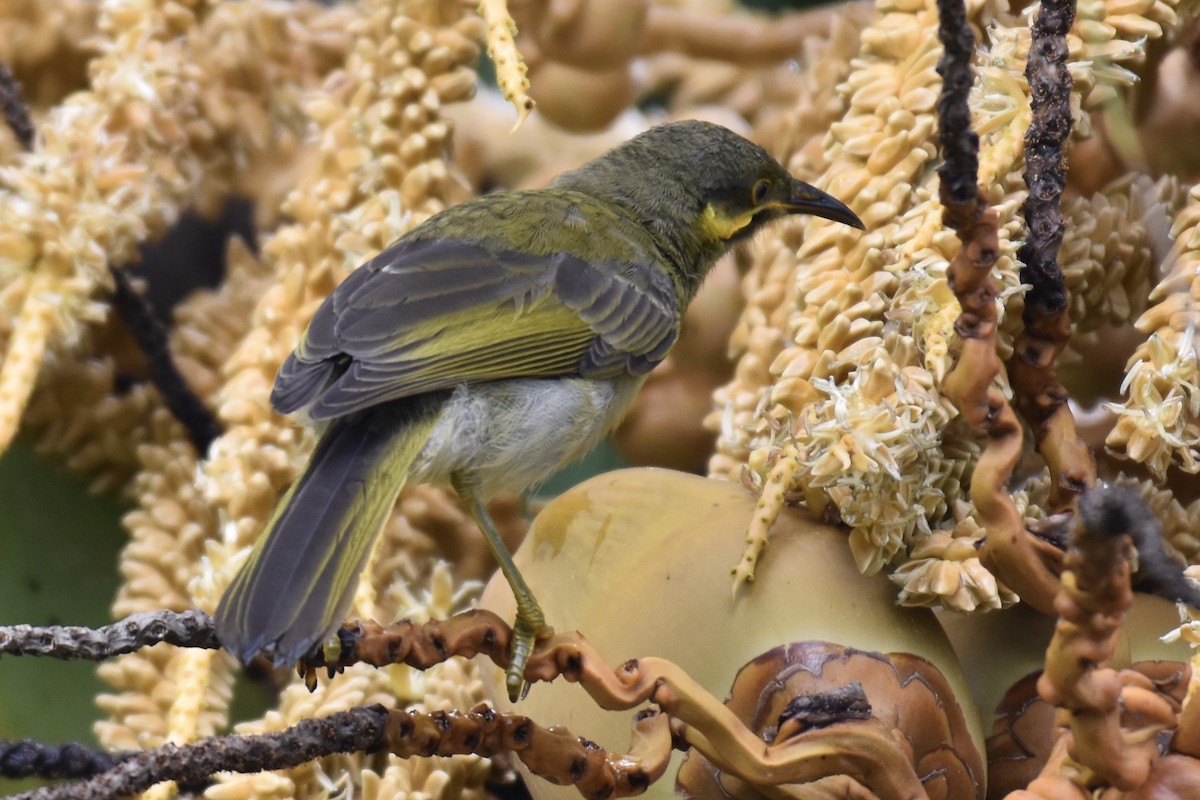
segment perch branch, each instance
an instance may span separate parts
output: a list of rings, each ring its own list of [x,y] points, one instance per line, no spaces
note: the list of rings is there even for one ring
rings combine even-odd
[[[718,767],[754,784],[775,785],[810,782],[833,775],[845,775],[872,789],[880,799],[927,797],[908,756],[885,726],[876,720],[843,722],[805,732],[764,750],[763,742],[726,707],[672,662],[656,658],[632,660],[613,671],[585,639],[577,634],[561,634],[539,643],[524,672],[526,681],[550,681],[560,677],[580,684],[600,707],[609,710],[627,710],[647,702],[656,704],[673,720],[684,740],[703,754]],[[378,666],[399,662],[418,667],[428,659],[446,659],[458,647],[463,655],[486,654],[505,667],[511,629],[493,613],[478,610],[441,622],[421,626],[405,622],[389,627],[358,623],[339,633],[340,651],[330,663],[318,658],[305,664],[303,669],[338,669],[360,660]]]
[[[317,671],[323,668],[330,677],[357,662],[379,667],[395,664],[404,664],[417,669],[424,670],[453,656],[468,658],[483,654],[502,667],[508,667],[512,629],[499,617],[491,612],[477,609],[464,612],[444,620],[433,620],[423,623],[404,620],[385,626],[372,621],[350,621],[336,632],[338,646],[318,648],[301,661],[296,667],[311,690],[315,685]]]
[[[1071,130],[1070,92],[1073,82],[1067,66],[1067,34],[1075,17],[1075,0],[1043,0],[1033,26],[1031,48],[1026,68],[1031,94],[1032,120],[1025,138],[1026,183],[1029,191],[1024,207],[1028,237],[1020,249],[1022,283],[1030,285],[1023,312],[1024,329],[1017,335],[1008,368],[1017,408],[1033,429],[1037,446],[1051,472],[1051,508],[1062,509],[1070,506],[1079,494],[1095,483],[1095,464],[1089,449],[1077,433],[1066,390],[1058,380],[1056,361],[1072,335],[1064,277],[1057,260],[1064,233],[1060,204],[1067,173],[1063,145]]]
[[[80,660],[101,661],[162,642],[179,646],[212,649],[219,648],[210,616],[200,611],[194,610],[185,612],[160,611],[135,614],[115,623],[96,629],[82,627],[17,625],[0,627],[0,655],[21,656],[40,656],[66,660]]]
[[[134,756],[87,783],[29,794],[26,799],[121,796],[168,779],[195,785],[216,770],[255,771],[292,766],[334,752],[388,747],[395,755],[469,753],[489,754],[512,748],[533,771],[560,782],[576,783],[588,797],[621,796],[638,792],[664,771],[671,740],[667,717],[676,735],[705,755],[717,767],[758,785],[805,783],[840,774],[859,783],[884,800],[912,800],[927,797],[906,748],[880,720],[849,717],[823,727],[808,729],[766,747],[731,711],[672,662],[656,658],[632,660],[613,670],[581,635],[564,633],[539,643],[526,668],[527,681],[563,679],[579,683],[603,709],[627,710],[648,702],[658,705],[666,716],[640,715],[635,722],[634,756],[608,758],[593,745],[555,731],[538,732],[528,720],[477,710],[461,730],[454,718],[410,716],[388,722],[386,745],[380,743],[368,710],[355,710],[360,715],[304,721],[315,727],[293,729],[295,738],[217,737],[190,747],[169,746]],[[336,645],[314,653],[298,667],[311,684],[322,667],[332,674],[358,661],[378,666],[401,662],[422,669],[455,656],[486,655],[502,667],[507,665],[512,629],[492,612],[476,610],[441,621],[383,626],[373,623],[352,623],[339,630]],[[98,660],[160,642],[208,648],[217,646],[210,619],[200,611],[179,614],[141,614],[102,629],[13,627],[0,629],[0,652]],[[501,718],[512,735],[486,727]],[[314,751],[313,736],[335,749]],[[638,768],[621,772],[634,761]]]
[[[939,173],[945,224],[957,232],[963,246],[948,267],[948,279],[962,309],[954,327],[963,344],[960,359],[943,384],[943,392],[960,410],[966,420],[989,436],[987,445],[976,466],[971,485],[971,498],[988,535],[980,560],[1025,601],[1044,613],[1051,613],[1058,582],[1052,567],[1059,551],[1029,535],[1006,487],[1021,451],[1023,435],[1015,414],[1001,393],[991,386],[1001,367],[996,351],[998,285],[991,273],[999,254],[998,218],[977,188],[978,138],[971,130],[967,95],[973,80],[969,62],[975,42],[967,24],[963,0],[939,0],[939,32],[945,48],[939,67],[944,79],[938,103],[939,135],[944,154]]]

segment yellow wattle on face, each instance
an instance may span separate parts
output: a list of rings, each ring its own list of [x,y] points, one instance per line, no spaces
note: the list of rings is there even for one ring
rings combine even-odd
[[[702,212],[699,222],[700,230],[707,236],[721,240],[729,240],[747,227],[753,220],[757,210],[748,210],[740,214],[732,216],[708,203]]]

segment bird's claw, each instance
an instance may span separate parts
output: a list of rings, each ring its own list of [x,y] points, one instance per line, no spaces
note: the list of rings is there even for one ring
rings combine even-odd
[[[506,671],[505,683],[509,699],[512,703],[525,699],[532,685],[524,679],[525,668],[538,640],[548,638],[553,635],[553,629],[546,625],[541,609],[534,604],[533,608],[519,610],[513,629],[510,664]]]

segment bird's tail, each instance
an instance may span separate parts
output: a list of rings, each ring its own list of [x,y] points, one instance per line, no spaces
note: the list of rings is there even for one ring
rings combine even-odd
[[[357,579],[416,458],[436,423],[442,397],[426,395],[384,404],[335,421],[324,431],[306,468],[279,503],[247,561],[224,594],[216,614],[216,630],[223,647],[244,662],[262,652],[279,665],[295,663],[337,628],[352,602]]]

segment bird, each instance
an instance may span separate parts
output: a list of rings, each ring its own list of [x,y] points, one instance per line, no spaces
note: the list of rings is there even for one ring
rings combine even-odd
[[[716,259],[775,220],[803,212],[862,229],[861,220],[842,202],[796,178],[760,146],[719,124],[690,120],[657,125],[539,189],[502,191],[473,198],[429,217],[354,271],[325,299],[278,373],[269,399],[276,410],[316,425],[319,437],[307,465],[282,498],[218,605],[214,623],[222,646],[244,662],[263,654],[279,666],[297,662],[332,636],[349,610],[358,576],[405,483],[451,485],[486,538],[518,603],[505,688],[514,701],[528,689],[522,672],[537,641],[553,633],[483,505],[494,494],[536,486],[564,464],[583,456],[618,423],[650,371],[664,359],[679,333],[684,313]]]

